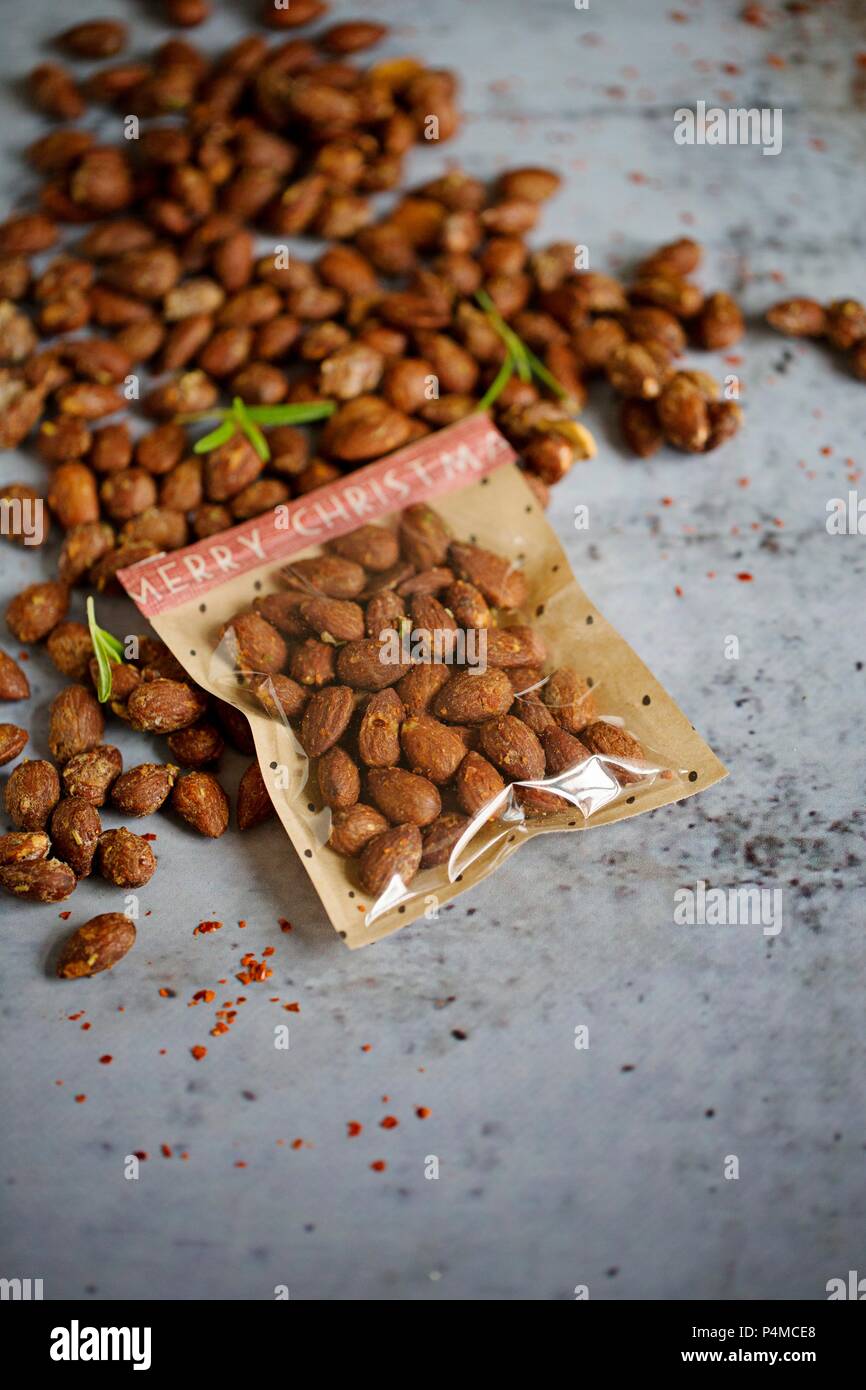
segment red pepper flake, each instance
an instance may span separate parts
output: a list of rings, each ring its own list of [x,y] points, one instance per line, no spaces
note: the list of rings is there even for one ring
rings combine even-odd
[[[80,1104],[85,1102],[87,1098],[85,1094],[79,1094],[75,1096],[75,1102]]]
[[[786,59],[777,54],[772,53],[767,55],[766,60],[767,65],[778,70],[784,69],[787,65]]]
[[[215,991],[207,989],[203,989],[194,993],[191,1004],[196,1004],[202,1001],[208,1003],[212,1002],[215,997]]]
[[[376,1172],[383,1172],[387,1169],[387,1164],[385,1160],[379,1159],[370,1163],[370,1169]]]
[[[741,488],[748,488],[750,485],[750,479],[747,477],[742,477],[737,479],[738,486]]]
[[[830,446],[823,446],[820,450],[821,455],[825,457],[831,456],[833,452],[833,448]]]
[[[372,1045],[368,1044],[363,1044],[365,1045],[361,1045],[361,1051],[367,1053],[372,1050]]]
[[[216,1024],[214,1028],[210,1030],[210,1035],[216,1037],[226,1034],[229,1030],[228,1025],[221,1022]]]
[[[739,582],[747,583],[753,581],[753,575],[748,572],[739,572],[736,576]]]
[[[683,590],[680,585],[676,585],[674,591],[677,597],[683,597]]]
[[[207,1047],[200,1045],[194,1045],[190,1050],[193,1057],[198,1061],[203,1059],[207,1054]]]
[[[189,1161],[189,1155],[188,1151],[183,1151],[180,1155],[181,1161]]]
[[[383,1118],[380,1122],[380,1127],[388,1130],[396,1128],[398,1126],[399,1122],[397,1118],[389,1115]]]
[[[167,1159],[172,1157],[172,1148],[167,1144],[163,1143],[160,1147],[162,1156]]]
[[[149,1156],[146,1151],[134,1151],[134,1156],[140,1161],[147,1161]]]
[[[661,506],[669,507],[673,505],[673,499],[669,497],[664,497],[660,500]]]
[[[428,1107],[422,1106],[417,1107],[415,1112],[417,1117],[422,1120],[429,1118],[431,1114],[431,1111]]]
[[[347,1137],[351,1138],[356,1137],[361,1134],[363,1127],[361,1123],[352,1121],[347,1123]]]
[[[387,1095],[383,1095],[381,1098],[381,1103],[386,1104],[389,1102],[390,1097]]]
[[[142,832],[140,838],[150,842],[156,841],[157,837],[156,833],[150,832]]]
[[[294,1002],[284,1004],[285,1011],[296,1013],[300,1012],[300,1004],[296,1001]]]
[[[69,1021],[77,1021],[84,1016],[86,1011],[82,1010],[74,1014],[66,1016]]]
[[[88,1031],[91,1029],[92,1025],[89,1021],[81,1024],[81,1031]]]
[[[291,1142],[291,1147],[293,1150],[297,1150],[301,1149],[304,1145],[304,1140],[301,1138],[297,1138]]]
[[[221,921],[211,920],[206,920],[199,923],[193,932],[193,936],[207,934],[222,928],[223,924]]]
[[[58,1086],[62,1086],[64,1085],[64,1081],[62,1080],[55,1080],[55,1085]]]
[[[240,919],[238,922],[238,927],[241,929],[245,929],[247,925],[246,919]]]
[[[234,1168],[245,1169],[247,1166],[247,1161],[239,1160],[234,1163]]]
[[[272,996],[269,998],[269,1002],[280,1002],[280,997],[278,996]]]
[[[163,1048],[159,1049],[159,1055],[163,1056],[168,1054],[167,1053],[167,1049]]]
[[[278,918],[278,924],[282,932],[287,933],[293,931],[293,924],[285,918]]]
[[[264,949],[262,953],[263,957],[269,957],[275,954],[275,949],[272,945]]]
[[[639,171],[633,171],[628,174],[628,178],[631,183],[638,185],[642,185],[647,183],[648,179],[647,175]]]
[[[167,987],[163,987],[158,990],[161,998],[172,998],[176,997],[176,991],[173,990]]]
[[[22,661],[29,661],[29,652],[21,650],[18,654],[18,659]]]
[[[104,1065],[111,1064],[113,1060],[113,1056],[110,1054],[103,1054],[99,1059],[100,1063]]]
[[[60,918],[65,921],[71,917],[71,911],[67,910],[68,911],[63,911],[58,914]]]

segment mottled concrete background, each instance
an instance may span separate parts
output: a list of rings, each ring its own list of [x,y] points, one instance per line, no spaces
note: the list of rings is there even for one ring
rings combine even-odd
[[[334,9],[343,18],[364,10],[395,25],[385,53],[415,52],[463,71],[468,120],[453,145],[414,156],[419,179],[457,159],[484,176],[509,163],[551,162],[568,176],[535,237],[587,243],[596,269],[625,265],[662,240],[690,232],[707,246],[704,285],[735,290],[757,322],[738,355],[748,424],[737,443],[702,461],[665,452],[648,463],[625,457],[599,392],[585,417],[600,439],[599,457],[559,487],[550,512],[582,583],[675,696],[731,769],[729,780],[693,801],[586,837],[542,837],[440,917],[358,954],[341,947],[278,826],[207,844],[165,817],[152,822],[162,864],[143,896],[139,946],[120,970],[78,988],[50,979],[45,961],[65,929],[54,908],[3,905],[3,1276],[43,1277],[46,1297],[269,1299],[280,1284],[296,1299],[569,1299],[579,1283],[595,1298],[823,1298],[827,1279],[864,1266],[863,985],[864,537],[827,535],[826,501],[861,486],[865,391],[820,349],[789,347],[759,326],[763,307],[785,294],[864,295],[865,13],[856,3],[769,4],[771,28],[743,24],[738,1],[592,0],[586,12],[563,0],[371,0]],[[44,129],[10,88],[47,34],[93,13],[135,16],[142,48],[162,35],[150,5],[115,0],[3,0],[0,200],[20,200],[28,178],[16,152]],[[773,160],[754,148],[677,148],[672,110],[697,101],[783,107],[784,150]],[[694,881],[782,889],[783,931],[767,938],[758,926],[675,926],[673,893]],[[186,1007],[195,989],[249,997],[229,1038],[208,1038],[213,1009]],[[31,658],[35,747],[41,752],[56,675],[38,651]],[[233,979],[242,951],[275,947],[273,980],[242,990]],[[243,32],[247,5],[217,1],[219,16],[197,35],[206,47]],[[3,548],[2,599],[41,572],[42,558]],[[69,903],[75,922],[109,907],[106,886],[88,881]],[[39,477],[35,464],[7,454],[2,477]],[[124,1180],[124,1155],[146,1150],[139,1181]],[[131,619],[119,601],[104,617],[120,632]],[[290,1051],[274,1049],[274,1025],[290,1023]],[[194,939],[201,918],[222,918],[224,930]],[[589,504],[590,532],[573,530],[576,504]],[[739,1180],[724,1180],[727,1155],[739,1158]],[[574,1049],[577,1026],[589,1026],[589,1050]],[[739,660],[724,658],[727,635],[739,638]],[[439,1180],[424,1178],[428,1155],[439,1157]],[[189,1047],[208,1042],[209,1058],[196,1065]],[[147,752],[121,738],[128,764]]]

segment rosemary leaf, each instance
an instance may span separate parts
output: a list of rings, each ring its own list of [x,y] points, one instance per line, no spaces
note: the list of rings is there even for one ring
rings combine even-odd
[[[232,438],[236,432],[237,427],[234,419],[227,419],[214,430],[197,441],[193,447],[193,453],[200,454],[215,449]]]

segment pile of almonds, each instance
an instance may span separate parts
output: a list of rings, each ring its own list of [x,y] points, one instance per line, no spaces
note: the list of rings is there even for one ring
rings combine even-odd
[[[854,299],[837,300],[823,307],[817,300],[799,297],[779,302],[767,311],[766,319],[770,326],[785,336],[803,338],[823,339],[833,348],[845,355],[853,375],[866,382],[866,306]]]
[[[0,226],[0,444],[12,448],[34,432],[38,451],[51,469],[47,503],[65,535],[59,578],[106,588],[118,568],[208,535],[328,482],[341,472],[389,452],[478,408],[506,353],[505,341],[473,297],[480,289],[558,383],[558,392],[514,375],[491,406],[497,423],[518,449],[539,497],[595,446],[573,417],[585,403],[588,377],[603,372],[623,396],[623,430],[630,447],[646,456],[664,440],[689,451],[713,448],[737,428],[741,414],[706,374],[674,370],[686,342],[713,349],[731,345],[743,330],[738,308],[725,294],[704,295],[690,279],[701,249],[686,239],[662,249],[642,265],[631,289],[602,273],[575,270],[575,247],[562,243],[531,252],[525,239],[561,180],[553,171],[533,167],[507,171],[491,187],[456,168],[402,197],[378,220],[372,195],[398,187],[407,148],[430,135],[445,141],[458,127],[454,76],[410,58],[391,58],[365,68],[348,61],[387,33],[379,24],[355,20],[276,44],[254,34],[212,62],[185,38],[170,39],[146,61],[113,62],[80,82],[58,62],[40,65],[30,77],[33,99],[56,120],[73,121],[93,102],[140,121],[139,138],[101,146],[88,131],[66,124],[35,142],[27,154],[44,179],[40,211],[17,215]],[[193,454],[179,415],[214,408],[224,392],[256,406],[329,399],[339,406],[312,447],[310,431],[284,425],[265,432],[271,457],[266,465],[242,436],[202,459]],[[72,58],[115,58],[126,44],[126,27],[114,21],[94,21],[61,34],[57,46]],[[256,254],[256,232],[275,238],[310,233],[333,242],[315,261]],[[135,442],[128,425],[125,383],[144,370],[150,382],[139,406],[156,425]],[[276,29],[320,19],[327,6],[295,2],[287,10],[265,5],[262,17]],[[14,482],[3,489],[9,500],[37,500],[34,488]],[[200,21],[207,6],[180,6],[176,22]],[[81,226],[74,245],[31,265]]]
[[[357,862],[357,883],[376,898],[397,874],[406,886],[419,870],[443,864],[474,818],[495,819],[504,812],[502,792],[513,782],[516,802],[529,817],[574,810],[574,802],[534,782],[563,774],[594,756],[612,760],[611,772],[622,785],[639,780],[646,765],[641,744],[622,728],[600,720],[589,682],[569,667],[545,673],[545,639],[520,615],[528,600],[525,576],[512,562],[486,549],[453,539],[438,514],[423,503],[402,512],[397,531],[369,524],[331,542],[324,553],[295,562],[283,571],[286,588],[259,598],[224,625],[219,635],[235,668],[269,715],[291,724],[306,755],[315,762],[320,801],[331,810],[330,849]],[[434,658],[459,631],[486,644],[486,669],[477,671]],[[420,636],[427,653],[414,661],[409,655]],[[394,656],[394,636],[405,636],[398,660]]]

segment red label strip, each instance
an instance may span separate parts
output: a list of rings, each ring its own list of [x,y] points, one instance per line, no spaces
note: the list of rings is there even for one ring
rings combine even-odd
[[[383,515],[475,481],[517,456],[486,414],[474,414],[451,427],[426,436],[392,455],[363,467],[307,495],[263,515],[174,552],[163,553],[117,573],[120,582],[146,618],[165,613],[239,575],[268,562],[283,560],[311,545],[348,532]]]

